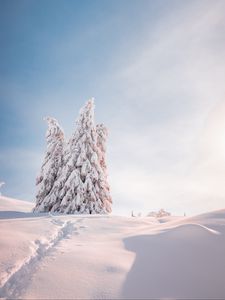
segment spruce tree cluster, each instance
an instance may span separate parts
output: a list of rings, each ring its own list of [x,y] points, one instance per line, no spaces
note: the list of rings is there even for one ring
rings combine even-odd
[[[48,129],[46,134],[47,146],[47,151],[42,165],[40,174],[37,178],[36,185],[37,185],[36,204],[33,212],[57,212],[71,214],[103,214],[111,212],[112,200],[110,194],[110,189],[107,178],[106,153],[106,142],[108,133],[106,127],[102,124],[95,125],[94,118],[94,100],[90,99],[80,111],[76,124],[75,132],[66,143],[63,131],[55,118],[46,118],[48,125]]]

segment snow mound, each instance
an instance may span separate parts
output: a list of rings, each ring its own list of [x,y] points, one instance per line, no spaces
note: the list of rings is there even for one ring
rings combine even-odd
[[[225,247],[224,235],[220,236],[198,225],[182,225],[166,232],[156,235],[146,235],[131,237],[124,240],[126,249],[136,253],[136,259],[128,275],[124,285],[122,294],[123,298],[135,299],[140,298],[151,298],[194,299],[198,298],[207,299],[223,298],[225,295],[224,277],[225,273],[225,259],[223,258]]]
[[[202,220],[212,219],[210,220],[215,219],[225,219],[225,209],[221,209],[223,210],[218,210],[211,212],[205,213],[192,218],[193,220],[197,219],[195,220],[200,220],[204,219]]]

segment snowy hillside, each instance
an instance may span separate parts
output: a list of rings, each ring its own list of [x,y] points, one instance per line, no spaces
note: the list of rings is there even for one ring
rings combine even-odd
[[[32,208],[33,208],[34,204],[26,201],[18,200],[13,199],[6,197],[0,195],[0,213],[4,212],[5,215],[6,211],[12,212],[9,214],[12,214],[13,210],[15,212],[31,212]]]
[[[30,213],[32,205],[23,201],[16,200],[0,197],[0,296],[8,298],[80,298],[187,298],[225,298],[225,210],[218,211],[191,218],[184,217],[180,218],[168,217],[162,220],[148,217],[143,218],[91,215],[72,215],[60,216],[45,214],[40,215]]]

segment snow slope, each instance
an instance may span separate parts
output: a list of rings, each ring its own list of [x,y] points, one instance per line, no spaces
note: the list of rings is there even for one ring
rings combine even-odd
[[[191,218],[183,217],[158,220],[152,218],[135,218],[114,216],[86,215],[68,215],[30,214],[31,204],[16,200],[0,197],[0,296],[5,298],[42,299],[101,298],[152,298],[193,299],[202,298],[206,299],[225,298],[225,209]]]
[[[0,212],[3,211],[8,211],[13,212],[11,211],[20,212],[31,212],[32,209],[34,205],[32,203],[25,201],[13,199],[6,197],[0,195]]]

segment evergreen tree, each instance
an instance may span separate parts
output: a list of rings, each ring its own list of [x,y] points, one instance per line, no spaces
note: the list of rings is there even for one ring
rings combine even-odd
[[[99,151],[99,161],[103,172],[102,177],[99,183],[100,185],[100,198],[103,200],[105,209],[107,212],[111,212],[112,199],[110,193],[110,187],[107,179],[108,175],[107,173],[106,156],[106,141],[108,136],[108,132],[106,127],[102,124],[98,124],[97,126],[96,124],[97,140],[97,144]]]
[[[107,181],[107,171],[105,159],[105,154],[107,131],[103,124],[95,126],[94,119],[94,100],[90,99],[80,111],[78,119],[76,122],[76,130],[64,148],[61,146],[61,157],[60,164],[57,165],[57,171],[49,182],[47,191],[44,184],[40,188],[37,199],[36,211],[48,211],[66,213],[107,213],[111,212],[111,201],[109,185]],[[44,166],[43,166],[40,178],[37,182],[43,183],[44,174],[49,178]],[[49,152],[52,153],[51,148]]]
[[[36,205],[33,211],[40,212],[45,212],[50,211],[54,203],[53,203],[47,198],[52,188],[57,177],[59,171],[63,163],[62,152],[63,154],[64,138],[64,134],[56,119],[49,117],[45,119],[48,123],[48,128],[46,134],[47,147],[47,151],[42,165],[40,174],[37,178],[36,182],[37,188],[36,201]]]
[[[94,122],[94,102],[91,98],[80,111],[79,117],[77,121],[77,128],[68,146],[72,155],[67,159],[67,163],[65,167],[70,176],[66,176],[64,187],[60,193],[61,200],[59,211],[66,213],[104,213],[104,206],[99,196],[99,190],[98,181],[102,175],[102,169],[101,169],[98,157],[97,138],[96,130]]]
[[[80,171],[77,167],[76,163],[78,159],[79,155],[79,148],[77,144],[82,134],[81,125],[81,117],[76,122],[76,128],[74,133],[66,145],[63,154],[63,165],[51,191],[47,198],[48,198],[48,202],[54,203],[51,209],[52,212],[61,212],[66,213],[79,212],[80,208],[79,203],[83,201],[82,196],[82,182],[80,176]],[[85,107],[80,110],[80,116],[84,113]]]
[[[76,130],[68,144],[65,151],[64,165],[57,185],[62,188],[54,194],[58,194],[58,198],[52,210],[64,213],[106,213],[111,211],[107,202],[110,196],[105,197],[106,192],[105,183],[105,169],[101,167],[105,164],[104,151],[100,147],[104,147],[103,141],[97,133],[94,121],[94,100],[90,99],[80,111],[79,117],[76,124]],[[103,131],[99,129],[99,133]]]

